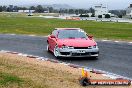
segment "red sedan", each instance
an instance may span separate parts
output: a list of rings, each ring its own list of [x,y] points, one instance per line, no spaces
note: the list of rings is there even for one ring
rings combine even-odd
[[[97,58],[99,54],[99,49],[96,42],[94,40],[92,36],[88,36],[87,33],[82,30],[83,29],[77,28],[55,28],[55,29],[52,33],[52,34],[48,36],[47,43],[48,43],[47,47],[47,51],[49,51],[53,52],[54,56],[57,57],[93,57]]]

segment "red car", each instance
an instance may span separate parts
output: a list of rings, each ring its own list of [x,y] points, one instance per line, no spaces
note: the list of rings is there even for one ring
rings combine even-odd
[[[52,34],[48,36],[47,43],[48,43],[47,47],[47,51],[49,51],[53,52],[54,56],[57,57],[93,57],[97,58],[99,54],[99,49],[96,42],[94,40],[92,36],[88,36],[87,33],[82,30],[83,29],[77,28],[55,28],[55,29],[52,33]]]

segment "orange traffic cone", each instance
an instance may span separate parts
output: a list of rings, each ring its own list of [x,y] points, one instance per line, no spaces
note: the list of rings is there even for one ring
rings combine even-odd
[[[83,69],[85,68],[82,68],[82,77],[89,77],[88,72]]]
[[[82,86],[86,86],[90,85],[90,80],[88,76],[89,76],[87,71],[84,70],[84,68],[82,68],[82,76],[79,80],[79,82]]]

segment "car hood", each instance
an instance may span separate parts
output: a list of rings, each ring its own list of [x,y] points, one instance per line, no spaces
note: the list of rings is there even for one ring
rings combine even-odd
[[[93,40],[87,39],[58,39],[58,44],[61,45],[71,46],[76,47],[85,47],[92,46],[96,45],[96,42],[92,39]]]

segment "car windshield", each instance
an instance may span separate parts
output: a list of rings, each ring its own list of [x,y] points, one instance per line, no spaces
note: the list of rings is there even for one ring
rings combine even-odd
[[[85,32],[81,30],[74,30],[76,29],[72,30],[68,29],[70,30],[60,30],[58,36],[58,38],[62,39],[71,38],[69,39],[76,38],[87,38],[87,36]]]

